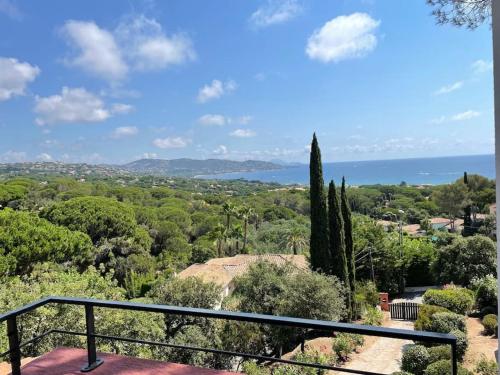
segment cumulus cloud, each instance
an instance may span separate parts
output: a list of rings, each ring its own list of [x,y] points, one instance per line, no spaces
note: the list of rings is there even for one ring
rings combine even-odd
[[[246,138],[253,137],[257,134],[255,132],[249,129],[237,129],[230,133],[231,136],[241,138]]]
[[[164,138],[157,138],[153,141],[153,145],[159,148],[164,149],[170,149],[183,148],[187,146],[190,142],[190,140],[182,137],[168,137]]]
[[[221,126],[225,125],[228,120],[225,116],[217,114],[207,114],[202,116],[198,119],[198,123],[205,126]]]
[[[37,161],[38,160],[41,161],[48,162],[53,160],[53,158],[50,154],[46,153],[42,153],[36,156]]]
[[[306,53],[311,59],[318,60],[325,63],[332,62],[338,62],[346,59],[362,57],[374,50],[377,44],[377,38],[374,32],[380,24],[380,21],[374,19],[365,13],[354,13],[347,16],[339,16],[327,22],[319,29],[314,31],[308,40],[306,48]]]
[[[27,160],[27,153],[23,151],[18,151],[8,150],[0,155],[0,162],[5,163],[14,163],[23,162]]]
[[[286,22],[297,16],[302,10],[301,4],[296,0],[268,0],[265,4],[258,8],[251,16],[249,20],[254,27],[261,28],[267,27],[269,26]]]
[[[173,65],[179,65],[196,59],[196,54],[191,39],[185,34],[181,33],[173,34],[169,36],[166,35],[160,23],[153,19],[148,18],[143,15],[139,15],[124,18],[115,31],[115,33],[132,65],[139,70],[154,70],[163,69]]]
[[[14,96],[24,95],[27,84],[35,80],[41,70],[36,66],[33,66],[25,62],[21,62],[14,58],[0,57],[0,101],[7,100]]]
[[[434,95],[441,95],[449,93],[460,89],[463,85],[463,81],[457,81],[457,82],[444,86],[440,88],[434,92]]]
[[[492,71],[493,67],[493,62],[491,61],[487,61],[480,59],[472,63],[471,67],[474,73],[476,74],[480,74]]]
[[[67,37],[68,43],[78,51],[77,55],[72,58],[66,60],[67,64],[77,66],[94,75],[112,81],[120,80],[125,77],[128,71],[128,67],[117,44],[113,35],[108,31],[99,27],[93,22],[69,20],[65,24],[62,29],[63,34]]]
[[[114,114],[126,114],[130,112],[135,108],[131,105],[120,103],[114,103],[111,107],[110,112]]]
[[[34,110],[37,115],[36,122],[39,125],[46,125],[62,123],[89,122],[99,122],[108,119],[113,113],[113,111],[105,107],[104,102],[97,96],[83,88],[73,88],[63,87],[61,93],[46,97],[36,97],[36,101]]]
[[[227,155],[228,153],[228,148],[224,145],[219,145],[217,148],[212,151],[212,154],[215,155]]]
[[[133,136],[138,134],[139,131],[137,127],[133,126],[125,126],[121,127],[116,127],[112,133],[111,137],[116,139]]]
[[[205,103],[212,100],[220,98],[220,97],[233,91],[237,88],[237,83],[231,80],[224,82],[216,79],[210,84],[205,85],[199,90],[197,100],[201,103]]]
[[[94,21],[84,21],[70,20],[66,22],[62,28],[62,32],[71,47],[77,51],[76,55],[65,60],[70,65],[77,66],[91,74],[112,82],[123,80],[131,69],[143,71],[163,69],[173,65],[179,65],[193,60],[197,57],[191,40],[187,35],[180,33],[167,36],[160,23],[143,15],[135,15],[123,18],[116,30],[110,31],[100,27]]]

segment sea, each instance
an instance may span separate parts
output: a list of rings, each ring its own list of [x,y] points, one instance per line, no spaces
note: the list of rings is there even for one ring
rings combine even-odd
[[[339,184],[343,175],[349,185],[390,184],[399,184],[403,181],[411,185],[418,185],[425,184],[434,185],[452,182],[463,176],[465,171],[469,174],[478,174],[493,179],[495,178],[495,155],[474,155],[472,156],[460,156],[404,159],[341,162],[323,163],[323,172],[325,181],[335,180]],[[294,184],[309,185],[309,166],[304,164],[276,170],[268,170],[249,172],[238,172],[210,175],[197,176],[198,178],[231,180],[242,179],[250,181],[273,182],[286,185]]]

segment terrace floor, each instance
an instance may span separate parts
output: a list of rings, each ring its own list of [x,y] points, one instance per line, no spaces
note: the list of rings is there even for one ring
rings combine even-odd
[[[99,353],[98,357],[104,360],[103,364],[88,374],[95,375],[173,375],[230,375],[237,374],[232,372],[198,368],[186,365],[149,360],[110,354]],[[22,375],[81,375],[80,369],[86,364],[87,356],[86,349],[62,348],[58,348],[53,351],[35,359],[26,365],[22,367]]]

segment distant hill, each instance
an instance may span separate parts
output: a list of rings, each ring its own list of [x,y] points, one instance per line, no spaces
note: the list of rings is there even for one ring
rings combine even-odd
[[[162,175],[192,177],[199,175],[208,175],[235,172],[245,172],[263,170],[271,170],[282,169],[284,166],[269,162],[252,160],[242,161],[235,161],[220,159],[212,159],[200,160],[194,159],[182,158],[180,159],[165,160],[163,159],[142,159],[126,164],[119,166],[121,168],[134,173],[145,174]]]

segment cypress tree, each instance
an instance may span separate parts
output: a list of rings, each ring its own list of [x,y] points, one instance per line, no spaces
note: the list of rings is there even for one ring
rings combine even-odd
[[[343,282],[347,289],[346,300],[346,304],[348,312],[348,317],[351,317],[351,291],[344,238],[344,225],[339,200],[333,179],[329,184],[328,197],[328,209],[329,231],[329,239],[331,262],[331,271],[332,275],[337,276],[339,280]]]
[[[353,239],[351,211],[349,205],[346,192],[345,182],[345,178],[343,176],[342,180],[341,193],[341,208],[342,216],[344,224],[344,237],[349,278],[349,285],[351,289],[351,309],[353,313],[355,310],[355,303],[354,299],[355,293],[355,260]]]
[[[315,133],[314,133],[311,146],[310,159],[310,216],[311,224],[310,247],[310,256],[312,269],[318,271],[328,271],[330,264],[328,233],[328,221],[327,210],[321,159],[321,154]]]
[[[472,223],[472,219],[471,217],[472,209],[470,204],[464,208],[464,231],[467,231],[471,229]],[[464,183],[470,191],[469,185],[468,187],[468,179],[467,172],[464,172]]]

